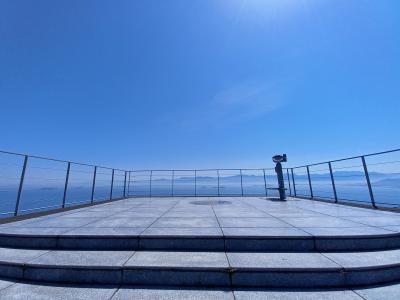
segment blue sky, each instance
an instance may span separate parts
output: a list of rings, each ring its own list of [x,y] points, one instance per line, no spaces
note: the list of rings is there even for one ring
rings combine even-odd
[[[286,152],[291,165],[300,164],[399,147],[400,45],[400,1],[336,1],[192,0],[102,1],[58,0],[1,0],[0,5],[0,102],[1,149],[133,169],[154,168],[258,167],[271,165],[271,155]]]

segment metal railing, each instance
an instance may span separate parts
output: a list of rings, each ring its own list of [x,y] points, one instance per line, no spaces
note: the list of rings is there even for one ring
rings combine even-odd
[[[274,168],[243,169],[184,169],[162,170],[126,170],[76,162],[4,151],[0,151],[0,217],[8,217],[93,203],[103,201],[121,199],[128,197],[228,196],[277,196],[277,181]],[[356,202],[370,205],[374,207],[400,207],[400,149],[387,151],[289,168],[285,168],[285,184],[290,196],[314,199],[323,199],[335,202]]]
[[[267,168],[253,169],[243,168],[241,169],[190,169],[158,170],[137,170],[128,172],[127,196],[131,197],[140,196],[158,196],[162,197],[181,196],[265,196],[271,194],[272,190],[276,190],[276,176],[273,168]]]
[[[352,202],[368,204],[375,208],[380,207],[400,207],[400,149],[396,149],[387,151],[345,158],[289,168],[286,169],[286,178],[289,188],[289,195],[313,199],[322,199],[331,200],[336,203],[339,202]]]
[[[275,195],[276,189],[276,177],[273,168],[249,169],[216,169],[178,170],[139,170],[131,171],[89,164],[5,151],[0,151],[0,217],[9,217],[32,213],[65,208],[79,205],[92,204],[96,202],[134,197],[209,196],[260,196]]]
[[[114,168],[37,156],[4,151],[0,151],[0,216],[15,216],[35,212],[61,208],[100,201],[113,200],[126,197],[126,180],[128,171]]]

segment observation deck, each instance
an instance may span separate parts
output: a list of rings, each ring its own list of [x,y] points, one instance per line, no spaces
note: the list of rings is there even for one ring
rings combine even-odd
[[[340,200],[340,182],[331,182],[336,198],[326,199],[316,197],[319,181],[312,176],[311,166],[307,166],[307,183],[313,198],[298,195],[302,185],[296,177],[297,168],[287,168],[288,179],[286,183],[290,196],[285,202],[273,197],[274,183],[265,175],[261,182],[262,192],[257,195],[245,196],[249,188],[244,169],[239,169],[240,178],[236,177],[238,195],[224,196],[226,180],[222,171],[218,171],[217,190],[220,195],[179,195],[179,185],[189,180],[181,177],[169,182],[151,177],[152,192],[159,191],[160,195],[131,195],[131,173],[122,171],[120,195],[116,194],[117,172],[112,168],[110,199],[68,205],[70,182],[73,163],[68,163],[67,176],[62,190],[60,206],[24,211],[24,179],[19,180],[17,212],[1,219],[0,232],[0,299],[42,299],[43,295],[50,298],[83,299],[94,297],[101,299],[164,298],[271,299],[319,299],[323,298],[358,299],[392,299],[400,292],[400,215],[392,205],[384,207],[375,193],[374,202],[357,203]],[[205,188],[204,178],[195,173],[196,193]],[[91,189],[92,200],[100,183],[97,167]],[[174,195],[163,194],[156,188],[160,182],[172,190]],[[365,190],[374,191],[374,181],[370,179]],[[25,174],[29,169],[25,156],[22,170]]]

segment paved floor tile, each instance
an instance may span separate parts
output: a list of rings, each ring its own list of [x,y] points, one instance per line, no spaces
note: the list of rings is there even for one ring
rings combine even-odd
[[[400,232],[400,225],[395,225],[397,226],[385,226],[383,227],[384,229],[396,232]]]
[[[138,236],[147,228],[137,227],[84,227],[80,227],[82,228],[78,228],[67,231],[64,235],[68,235],[69,236],[73,235],[80,236]]]
[[[364,299],[369,300],[374,300],[399,299],[400,297],[400,284],[394,284],[390,285],[389,283],[389,285],[373,287],[369,287],[361,289],[355,289],[355,292],[363,297]]]
[[[228,218],[222,217],[218,219],[221,226],[222,227],[244,227],[242,228],[249,227],[292,227],[292,226],[277,219],[273,218],[266,218],[268,217],[262,218],[243,218],[245,217]]]
[[[351,228],[356,227],[362,227],[363,225],[364,224],[356,223],[351,221],[338,218],[330,217],[326,216],[328,217],[307,217],[299,218],[295,217],[291,218],[287,217],[280,218],[284,221],[294,226],[299,227],[347,227]]]
[[[264,212],[257,210],[246,210],[238,208],[233,208],[231,209],[214,209],[215,213],[218,218],[223,217],[269,217],[269,215]]]
[[[14,282],[5,280],[1,280],[0,278],[0,290],[1,290],[14,284]]]
[[[231,267],[236,268],[302,268],[306,269],[311,268],[332,268],[337,269],[341,267],[319,253],[227,253],[227,254]]]
[[[227,228],[222,228],[224,236],[241,237],[255,237],[260,236],[283,237],[310,237],[311,235],[299,229],[287,227],[283,228],[269,228],[271,227],[263,228],[234,228],[231,227]]]
[[[125,265],[131,267],[139,266],[141,267],[145,266],[154,267],[190,267],[197,268],[195,267],[214,268],[227,268],[229,265],[226,256],[224,252],[183,252],[151,251],[141,251],[136,253]]]
[[[332,236],[330,237],[339,236],[349,236],[353,235],[360,236],[381,235],[394,234],[394,231],[386,230],[381,228],[366,226],[362,227],[345,228],[345,231],[343,228],[329,227],[309,227],[311,228],[306,227],[301,229],[315,236]]]
[[[234,291],[235,299],[238,300],[245,300],[249,299],[256,300],[323,300],[361,300],[362,298],[355,293],[351,291],[337,291],[333,290],[329,291],[324,291],[290,290],[260,290],[256,291],[248,290],[242,290]]]
[[[28,249],[30,250],[23,249],[1,248],[0,249],[0,261],[22,263],[30,261],[48,252],[48,250],[36,250]]]
[[[110,227],[108,228],[117,227],[147,227],[153,223],[153,222],[157,219],[153,217],[151,218],[138,218],[140,217],[134,218],[130,218],[126,217],[126,218],[113,217],[111,218],[106,218],[89,224],[84,227]]]
[[[161,287],[157,288],[124,287],[119,290],[111,300],[129,300],[133,299],[154,300],[177,300],[175,299],[190,300],[198,299],[201,300],[212,300],[210,299],[219,300],[234,300],[232,291],[228,290],[206,289],[198,289],[176,288]]]
[[[45,235],[52,236],[52,235],[56,236],[67,232],[75,228],[73,227],[60,227],[62,228],[54,227],[47,227],[49,228],[43,227],[6,227],[4,228],[0,228],[0,233],[15,234],[22,235],[26,234],[27,235]]]
[[[74,212],[58,217],[61,218],[86,218],[90,217],[99,218],[108,217],[112,215],[118,214],[118,212],[112,211],[83,211],[79,212]]]
[[[355,268],[372,266],[377,265],[390,265],[394,263],[400,261],[400,250],[388,250],[384,251],[380,251],[358,252],[349,252],[327,253],[322,253],[327,257],[338,264],[346,268]]]
[[[98,286],[92,286],[88,287],[82,286],[70,286],[45,284],[43,283],[39,284],[17,283],[0,291],[0,299],[11,300],[50,300],[54,299],[73,300],[90,300],[94,299],[99,300],[108,300],[116,292],[116,287]]]
[[[180,227],[176,228],[167,227],[169,228],[149,227],[140,235],[144,237],[147,236],[209,236],[213,237],[218,236],[222,236],[222,230],[216,227],[190,228],[184,228]]]
[[[45,227],[43,228],[50,227],[78,227],[83,226],[95,221],[100,220],[100,218],[96,218],[89,217],[85,218],[51,218],[44,220],[29,223],[29,227]]]
[[[385,226],[400,225],[400,216],[372,216],[374,217],[368,216],[370,217],[346,217],[346,219],[364,224],[372,226]]]
[[[50,265],[62,265],[85,266],[121,266],[135,253],[132,251],[61,251],[57,250],[55,251],[51,251],[41,256],[36,259],[29,261],[33,264]]]
[[[197,228],[206,227],[219,227],[219,225],[216,218],[176,218],[178,217],[172,218],[165,218],[163,217],[159,219],[150,227],[163,227],[161,228],[170,227],[199,227]]]

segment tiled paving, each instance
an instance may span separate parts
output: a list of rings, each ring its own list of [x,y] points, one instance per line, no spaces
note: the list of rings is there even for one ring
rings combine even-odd
[[[155,300],[162,299],[166,300],[179,299],[188,299],[239,300],[252,299],[281,300],[279,299],[298,300],[340,299],[347,300],[372,300],[397,299],[400,292],[400,284],[392,284],[374,287],[354,289],[339,289],[316,290],[308,289],[244,289],[214,289],[210,288],[206,289],[167,287],[116,286],[110,285],[97,286],[93,285],[60,285],[40,283],[34,283],[18,282],[6,280],[0,280],[0,299],[15,300],[44,300],[48,299],[83,300],[87,299],[108,300],[128,300],[132,299]]]
[[[133,198],[64,212],[16,222],[0,225],[0,233],[50,235],[105,235],[166,236],[170,235],[213,236],[314,236],[370,235],[391,234],[400,231],[400,214],[391,212],[345,206],[336,204],[291,198],[285,202],[273,201],[260,197],[213,197],[183,198]]]

